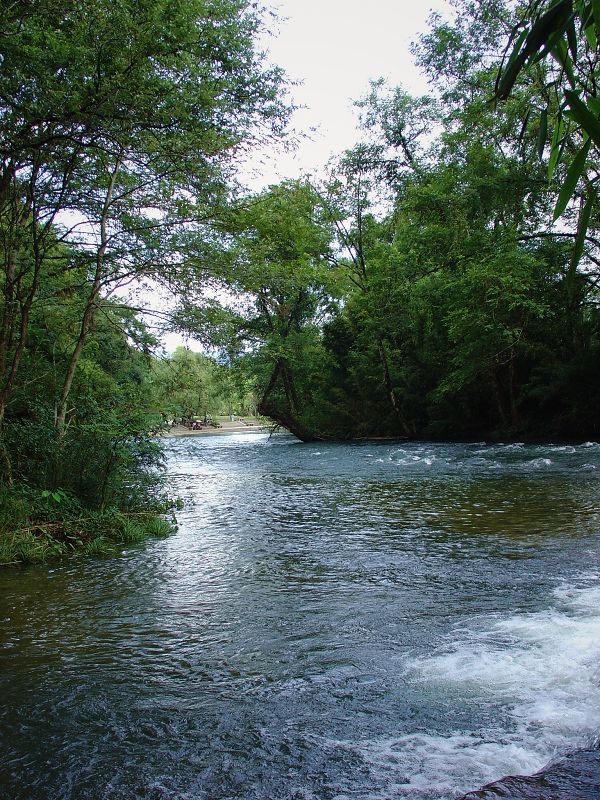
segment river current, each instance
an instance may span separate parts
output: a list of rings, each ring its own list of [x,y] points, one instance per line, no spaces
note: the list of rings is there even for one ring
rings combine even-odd
[[[109,559],[73,559],[63,564],[0,572],[0,798],[11,800],[325,800],[450,800],[506,775],[530,775],[584,749],[589,756],[600,730],[600,445],[440,444],[301,444],[289,436],[245,435],[183,437],[166,442],[172,492],[187,501],[174,536],[127,549]],[[552,798],[600,797],[600,767],[593,766],[589,795],[574,784]]]

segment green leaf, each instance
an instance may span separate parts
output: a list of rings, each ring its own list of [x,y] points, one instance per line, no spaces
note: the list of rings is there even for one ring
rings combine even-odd
[[[591,3],[586,4],[585,0],[576,0],[575,7],[577,13],[580,17],[584,25],[590,24],[588,18],[591,13]]]
[[[506,99],[509,95],[516,80],[527,59],[541,50],[546,49],[562,35],[571,18],[572,12],[572,5],[571,0],[556,0],[550,6],[545,13],[537,16],[524,40],[525,31],[521,33],[510,56],[506,67],[497,78],[495,96],[499,99]]]
[[[570,166],[564,182],[561,188],[555,208],[553,217],[554,221],[563,213],[569,201],[572,196],[578,181],[585,167],[587,157],[591,143],[589,138],[573,160]]]
[[[504,69],[498,73],[495,90],[496,97],[500,99],[506,99],[510,93],[518,74],[524,63],[525,57],[520,51],[528,32],[526,28],[520,34],[515,44],[510,56]]]
[[[597,47],[597,39],[594,27],[593,25],[588,25],[585,29],[585,35],[587,39],[589,45],[591,49],[595,51]]]
[[[548,112],[546,107],[540,112],[540,119],[537,146],[538,159],[541,161],[542,159],[547,137],[548,127]]]
[[[577,62],[577,38],[576,34],[575,29],[574,19],[572,18],[569,23],[566,30],[568,43],[571,54],[572,61],[575,63]]]
[[[561,141],[564,129],[564,123],[562,115],[559,111],[555,124],[551,144],[551,149],[548,167],[548,175],[549,179],[552,179],[561,151]]]
[[[592,0],[592,4],[593,14],[596,30],[596,31],[600,31],[600,0]]]
[[[528,109],[525,116],[519,135],[518,140],[519,147],[522,147],[523,140],[528,126],[531,113],[531,109]]]
[[[600,98],[591,96],[588,96],[587,101],[588,106],[590,107],[593,113],[600,116]]]
[[[554,34],[561,34],[564,30],[571,16],[572,10],[572,5],[571,0],[560,0],[553,5],[543,14],[537,18],[532,26],[525,45],[524,55],[527,57],[533,53],[538,51],[550,38]]]
[[[600,122],[594,114],[581,99],[576,92],[569,90],[565,90],[565,95],[570,109],[574,117],[578,123],[597,145],[600,146]]]
[[[574,87],[576,83],[573,68],[573,63],[569,55],[567,46],[563,39],[557,38],[550,46],[550,51],[554,57],[563,68],[572,87]]]
[[[582,256],[590,218],[592,209],[596,199],[595,191],[592,189],[589,197],[579,216],[577,233],[570,265],[571,271],[575,270]]]

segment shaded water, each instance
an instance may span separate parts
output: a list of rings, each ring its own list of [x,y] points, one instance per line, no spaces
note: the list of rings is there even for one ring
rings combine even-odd
[[[453,798],[509,773],[531,774],[560,756],[591,744],[600,731],[600,446],[440,445],[304,445],[286,437],[246,436],[184,437],[167,442],[173,489],[188,501],[177,534],[106,560],[75,560],[59,566],[0,572],[0,797],[15,800],[151,799],[204,800],[247,799],[357,800]]]

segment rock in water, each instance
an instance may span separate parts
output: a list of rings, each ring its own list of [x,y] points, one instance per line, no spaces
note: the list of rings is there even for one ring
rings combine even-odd
[[[498,797],[507,800],[597,800],[600,796],[600,749],[576,751],[532,776],[508,776],[485,786],[481,789],[464,795],[460,800],[493,800]]]

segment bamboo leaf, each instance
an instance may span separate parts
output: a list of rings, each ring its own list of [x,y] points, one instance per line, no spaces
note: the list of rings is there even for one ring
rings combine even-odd
[[[571,0],[560,0],[556,4],[550,7],[547,12],[537,18],[532,27],[526,41],[525,45],[524,54],[526,58],[533,53],[540,49],[549,39],[554,34],[558,34],[563,32],[570,18],[572,11],[572,5]]]
[[[575,77],[573,69],[573,63],[569,55],[567,44],[560,38],[556,38],[550,47],[553,56],[563,68],[572,87],[575,87]]]
[[[538,158],[541,162],[542,159],[547,137],[548,127],[548,112],[546,107],[541,112],[540,117],[539,130],[538,134],[537,147]]]
[[[579,216],[577,234],[571,260],[570,270],[574,271],[577,267],[582,255],[592,210],[596,197],[595,191],[592,189],[589,197]]]
[[[583,4],[585,8],[580,12],[581,26],[590,47],[593,51],[596,51],[600,34],[600,0],[589,0]]]
[[[597,39],[595,30],[593,24],[589,24],[585,29],[585,35],[587,39],[589,45],[591,49],[595,51],[597,47]]]
[[[559,111],[559,113],[556,120],[551,143],[551,149],[548,167],[548,175],[549,179],[552,179],[559,157],[561,151],[560,144],[564,128],[564,124],[562,116]]]
[[[576,35],[574,19],[572,17],[566,29],[568,43],[571,56],[573,63],[577,63],[577,37]]]
[[[523,122],[521,128],[519,135],[518,140],[519,147],[522,147],[523,140],[525,135],[531,114],[531,109],[528,109]]]
[[[589,24],[588,18],[591,13],[591,4],[585,0],[576,0],[575,7],[578,14],[584,26]]]
[[[588,96],[587,101],[588,106],[590,107],[593,113],[600,116],[600,98],[591,96]]]
[[[596,145],[600,147],[600,121],[575,92],[571,90],[565,90],[565,96],[570,109],[575,119],[585,132],[587,132]]]
[[[553,217],[554,221],[561,216],[574,192],[578,181],[584,169],[588,153],[590,148],[591,141],[589,138],[571,163],[567,175],[561,188],[555,208]]]
[[[526,57],[520,52],[523,43],[529,31],[523,30],[518,38],[512,51],[505,68],[498,75],[495,90],[496,97],[503,99],[507,98],[522,67]]]
[[[496,98],[505,100],[509,95],[516,80],[528,57],[538,52],[549,40],[552,35],[562,34],[570,18],[572,11],[572,5],[571,0],[556,0],[545,13],[535,19],[525,38],[522,32],[519,37],[511,54],[506,68],[500,76],[496,86]],[[523,42],[525,46],[521,49]]]
[[[506,65],[507,71],[513,65],[514,61],[518,58],[521,47],[528,33],[528,29],[524,29],[520,34],[516,42]]]

